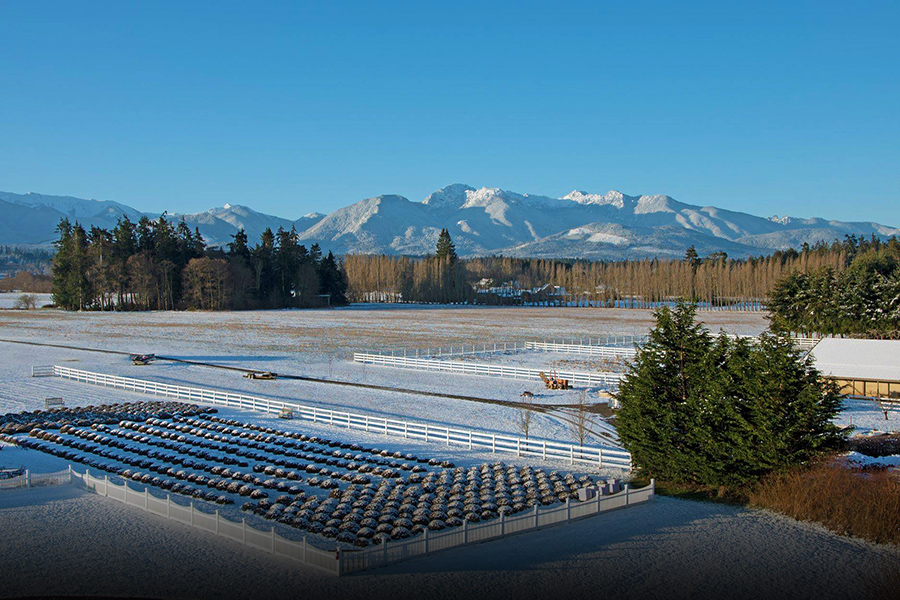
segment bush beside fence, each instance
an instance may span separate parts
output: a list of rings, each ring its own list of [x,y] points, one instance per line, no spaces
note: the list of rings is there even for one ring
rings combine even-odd
[[[413,439],[473,449],[490,449],[492,453],[500,452],[517,454],[517,456],[568,461],[572,464],[583,464],[601,468],[607,467],[631,470],[631,457],[627,451],[600,447],[580,446],[549,440],[515,437],[475,430],[460,429],[330,410],[288,402],[255,397],[215,390],[167,384],[90,372],[53,365],[32,367],[33,377],[53,376],[89,384],[195,402],[279,414],[283,408],[291,409],[295,418],[333,426],[406,439]]]

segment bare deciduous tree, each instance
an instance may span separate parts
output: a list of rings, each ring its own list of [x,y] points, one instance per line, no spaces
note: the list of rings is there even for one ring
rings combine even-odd
[[[570,424],[570,430],[580,446],[584,445],[589,429],[590,422],[589,413],[589,407],[586,390],[580,390],[577,395],[575,404],[573,405],[574,411],[573,418]]]
[[[529,433],[534,414],[533,404],[534,402],[534,397],[532,392],[526,391],[521,396],[521,401],[523,405],[518,410],[516,418],[516,424],[527,440],[529,437]]]
[[[34,310],[37,306],[37,297],[32,294],[22,294],[15,300],[13,308],[20,310]]]

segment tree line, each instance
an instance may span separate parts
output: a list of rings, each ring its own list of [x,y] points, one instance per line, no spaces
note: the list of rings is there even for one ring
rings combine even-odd
[[[420,258],[384,255],[348,255],[344,260],[348,278],[348,296],[351,301],[414,302],[473,302],[487,304],[517,303],[529,295],[519,295],[513,300],[501,290],[529,290],[548,284],[565,289],[561,303],[578,305],[647,307],[680,298],[713,306],[765,301],[778,281],[794,272],[808,273],[823,269],[844,270],[859,241],[849,237],[845,242],[823,243],[775,252],[768,256],[734,259],[721,252],[701,258],[690,247],[682,259],[653,259],[609,261],[516,258],[501,256],[461,259],[452,265],[436,263],[436,256]],[[483,293],[477,293],[475,287],[483,280],[489,281]],[[502,288],[493,294],[489,288]]]
[[[769,305],[773,327],[781,330],[846,335],[862,335],[868,337],[900,337],[900,241],[893,237],[885,241],[874,238],[868,240],[852,238],[846,239],[842,261],[837,265],[824,265],[817,268],[792,272],[776,283],[770,295]]]
[[[357,302],[401,302],[456,303],[473,302],[474,295],[466,265],[468,261],[460,260],[448,231],[442,229],[433,255],[420,258],[401,256],[351,254],[344,257],[344,265],[347,275],[349,300]]]
[[[316,243],[308,249],[299,243],[296,231],[266,229],[252,248],[244,231],[239,229],[225,249],[207,246],[198,229],[191,230],[183,220],[174,225],[164,215],[155,221],[143,216],[136,224],[124,216],[111,231],[94,226],[87,231],[81,224],[62,218],[57,228],[56,252],[52,265],[52,291],[55,304],[68,310],[159,310],[192,309],[210,310],[308,307],[346,304],[346,277],[342,264],[329,252],[325,257]]]

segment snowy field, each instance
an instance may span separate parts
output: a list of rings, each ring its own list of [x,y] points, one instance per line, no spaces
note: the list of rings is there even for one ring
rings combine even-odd
[[[92,594],[219,598],[342,597],[516,598],[593,597],[615,589],[615,596],[649,598],[732,597],[852,598],[865,596],[865,578],[881,560],[900,560],[898,551],[844,538],[760,511],[660,498],[649,505],[485,544],[463,548],[336,580],[271,556],[67,487],[0,494],[0,517],[10,552],[0,552],[0,573],[16,573],[0,583],[0,595]],[[646,333],[653,320],[650,311],[541,308],[472,308],[450,309],[366,306],[343,310],[210,313],[73,314],[56,311],[0,311],[0,338],[160,355],[277,372],[507,400],[528,389],[545,404],[573,402],[577,392],[548,392],[540,383],[400,370],[350,363],[353,351],[430,347],[500,341],[521,342],[543,337]],[[46,397],[63,397],[68,407],[154,398],[52,378],[30,378],[30,366],[56,364],[90,371],[227,390],[341,410],[520,435],[516,410],[494,405],[293,380],[248,381],[240,373],[161,361],[142,367],[133,366],[127,356],[0,342],[0,414],[42,408]],[[348,439],[380,448],[440,456],[462,466],[498,461],[584,473],[564,465],[396,439],[354,431]],[[755,335],[767,326],[762,313],[700,313],[712,330]],[[887,421],[871,402],[851,401],[841,418],[866,431],[900,429],[897,411]],[[50,472],[66,463],[38,451],[0,450],[0,463]],[[322,425],[292,422],[230,410],[222,414],[338,439],[343,433]],[[569,426],[550,415],[537,414],[530,435],[570,442],[574,439]]]
[[[608,358],[570,353],[534,350],[503,351],[442,357],[430,357],[447,360],[508,366],[549,371],[553,370],[578,372],[582,373],[601,372],[622,372],[628,367],[624,358]]]
[[[665,600],[720,598],[856,599],[870,597],[866,579],[882,565],[900,560],[898,551],[836,536],[818,527],[798,523],[769,513],[715,504],[658,498],[653,503],[541,531],[453,550],[338,579],[305,569],[287,561],[66,486],[29,491],[0,493],[0,522],[4,523],[4,547],[12,551],[0,552],[0,596],[94,595],[128,597],[239,599],[400,599],[409,598],[463,600],[606,598]]]
[[[24,294],[20,292],[4,292],[0,294],[0,310],[12,309],[15,307],[16,301]],[[52,304],[52,294],[46,293],[37,293],[35,294],[28,294],[35,296],[36,302],[36,307],[39,308]]]

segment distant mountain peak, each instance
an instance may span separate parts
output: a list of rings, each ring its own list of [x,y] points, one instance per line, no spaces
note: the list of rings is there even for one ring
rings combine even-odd
[[[467,200],[467,194],[476,189],[466,184],[458,183],[454,183],[433,192],[421,202],[423,204],[435,209],[459,209]]]
[[[265,229],[296,229],[303,244],[318,243],[324,250],[342,254],[358,252],[421,255],[432,252],[441,228],[449,229],[460,256],[480,256],[502,254],[507,256],[593,258],[608,260],[641,257],[681,257],[687,247],[693,244],[701,255],[722,250],[735,257],[758,255],[821,240],[827,242],[853,234],[859,237],[900,235],[900,229],[874,223],[850,223],[818,218],[762,217],[738,211],[682,203],[665,194],[630,196],[615,189],[600,195],[576,189],[562,198],[519,193],[495,187],[474,187],[458,182],[435,191],[419,203],[391,194],[367,198],[325,214],[311,212],[294,221],[258,212],[246,206],[231,203],[196,214],[169,214],[167,220],[184,220],[192,228],[196,226],[211,246],[227,244],[241,228],[254,244]],[[77,220],[83,225],[112,228],[122,215],[135,221],[144,216],[157,217],[118,203],[57,196],[0,192],[0,244],[49,244],[55,237],[54,229],[62,216]]]

